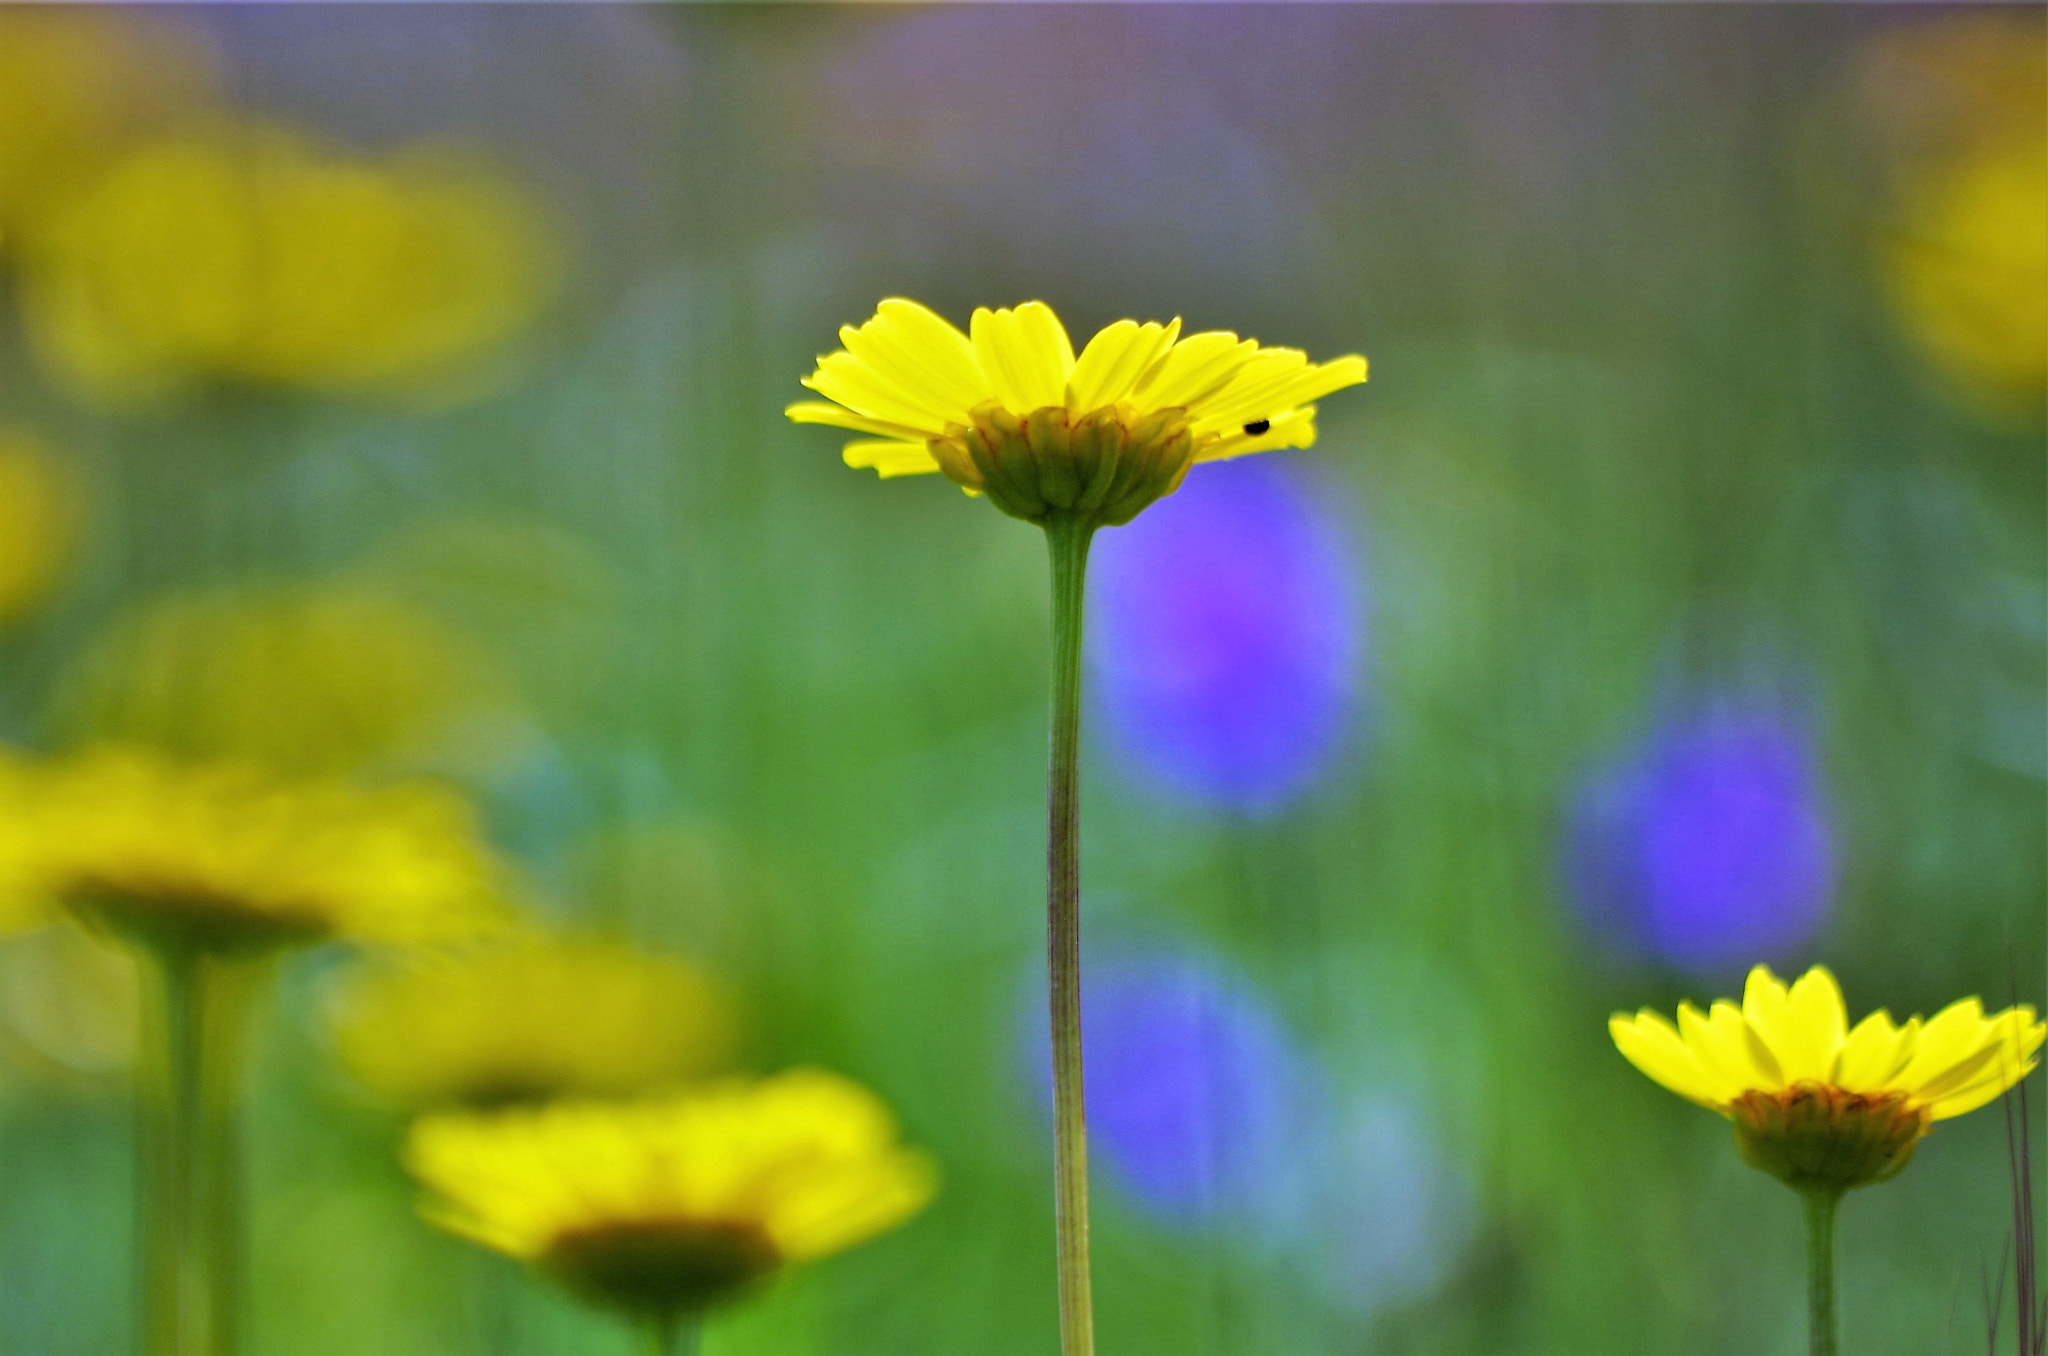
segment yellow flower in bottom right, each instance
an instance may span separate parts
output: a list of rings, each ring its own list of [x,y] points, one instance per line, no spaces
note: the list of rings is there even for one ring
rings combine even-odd
[[[1731,1119],[1744,1158],[1799,1188],[1841,1191],[1883,1180],[1902,1168],[1933,1121],[1958,1116],[1994,1100],[2033,1068],[2048,1029],[2025,1004],[1987,1016],[1978,998],[1961,999],[1926,1021],[1916,1016],[1899,1025],[1882,1009],[1850,1027],[1841,990],[1830,971],[1817,965],[1789,987],[1762,965],[1750,971],[1741,1005],[1717,1000],[1706,1013],[1682,1002],[1675,1024],[1650,1009],[1610,1018],[1610,1031],[1623,1056],[1656,1082]]]
[[[1791,1185],[1804,1201],[1810,1356],[1839,1356],[1835,1255],[1836,1212],[1846,1191],[1885,1180],[1901,1171],[1934,1121],[1964,1114],[1997,1098],[2033,1069],[2048,1030],[2024,1004],[1987,1016],[1977,997],[1955,1002],[1927,1021],[1915,1016],[1900,1026],[1882,1009],[1850,1027],[1840,988],[1830,971],[1817,965],[1789,987],[1762,965],[1751,970],[1741,1005],[1717,1000],[1704,1015],[1690,1003],[1680,1003],[1676,1025],[1652,1009],[1611,1017],[1609,1031],[1622,1054],[1655,1082],[1730,1119],[1744,1159]]]

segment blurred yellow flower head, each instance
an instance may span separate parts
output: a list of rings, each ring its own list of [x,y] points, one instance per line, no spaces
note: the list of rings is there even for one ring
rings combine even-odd
[[[1610,1018],[1610,1033],[1623,1055],[1654,1081],[1733,1120],[1738,1145],[1749,1162],[1800,1187],[1840,1190],[1883,1180],[1902,1168],[1933,1121],[1961,1115],[1996,1098],[2033,1068],[2048,1029],[2023,1005],[1987,1017],[1977,997],[1957,1001],[1926,1022],[1916,1016],[1900,1026],[1882,1009],[1849,1028],[1842,994],[1831,972],[1818,965],[1788,988],[1764,966],[1751,970],[1741,1005],[1717,1000],[1704,1015],[1689,1002],[1679,1005],[1677,1026],[1651,1009]]]
[[[508,683],[480,645],[434,612],[374,588],[337,582],[200,590],[159,597],[125,617],[94,645],[63,686],[58,712],[67,729],[95,738],[143,743],[188,757],[245,760],[295,773],[330,774],[383,766],[492,765],[519,741],[522,723]]]
[[[134,146],[50,218],[38,233],[24,283],[23,306],[32,341],[55,372],[89,395],[122,402],[162,397],[209,377],[321,391],[428,397],[462,391],[530,320],[554,289],[554,250],[531,201],[506,181],[452,154],[417,149],[374,160],[333,153],[279,128],[212,123]]]
[[[2048,65],[2041,58],[2048,31],[2038,11],[2015,10],[1964,14],[1901,26],[1870,42],[1858,61],[1859,103],[1876,149],[1887,202],[1875,241],[1880,280],[1902,335],[1939,378],[1985,413],[2039,419],[2048,390]]]
[[[74,543],[78,518],[78,495],[75,481],[51,451],[35,436],[17,427],[0,427],[0,622],[21,615],[44,597]]]
[[[2037,413],[2048,392],[2048,135],[2037,141],[2000,144],[1928,170],[1913,188],[1905,221],[1882,245],[1887,290],[1903,331],[1932,367],[1957,388],[1993,406]]]
[[[455,952],[416,953],[355,974],[337,998],[333,1016],[334,1035],[343,1062],[365,1087],[387,1101],[412,1109],[449,1105],[483,1107],[563,1097],[631,1094],[718,1068],[731,1056],[735,1033],[726,991],[689,965],[604,941],[529,935]]]
[[[64,907],[121,935],[157,944],[217,950],[250,950],[333,937],[396,945],[466,937],[500,924],[505,870],[479,837],[472,808],[451,792],[427,783],[361,789],[338,782],[288,782],[241,764],[181,764],[142,749],[108,747],[45,763],[8,762],[0,774],[0,924],[16,928],[40,925]]]
[[[11,248],[13,235],[32,225],[49,205],[85,182],[122,143],[178,111],[205,102],[215,82],[211,55],[190,31],[172,25],[94,10],[11,6],[0,9],[0,249]]]
[[[1191,464],[1289,447],[1307,447],[1315,441],[1314,400],[1367,379],[1367,361],[1354,355],[1315,365],[1300,350],[1266,347],[1230,332],[1212,331],[1181,337],[1181,323],[1119,321],[1098,332],[1077,355],[1057,315],[1042,302],[973,313],[968,335],[912,300],[887,299],[867,323],[839,330],[843,349],[822,357],[804,384],[828,399],[789,405],[788,418],[869,434],[844,446],[847,465],[874,468],[884,477],[941,471],[970,492],[987,494],[1002,511],[1037,523],[1069,515],[1097,525],[1119,525],[1180,484]]]
[[[429,1192],[424,1212],[443,1228],[516,1258],[531,1261],[588,1302],[659,1320],[685,1316],[721,1301],[783,1264],[824,1257],[892,1228],[920,1210],[934,1194],[935,1171],[927,1156],[900,1145],[894,1119],[879,1098],[848,1080],[820,1071],[797,1070],[759,1081],[730,1081],[630,1102],[577,1102],[495,1113],[444,1113],[419,1120],[408,1139],[406,1162]]]

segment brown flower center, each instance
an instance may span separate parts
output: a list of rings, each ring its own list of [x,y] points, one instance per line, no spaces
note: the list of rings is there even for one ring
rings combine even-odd
[[[1926,1110],[1902,1093],[1853,1093],[1826,1084],[1802,1082],[1775,1093],[1751,1090],[1729,1106],[1738,1147],[1747,1161],[1803,1191],[1840,1192],[1885,1180],[1903,1168],[1930,1124]]]

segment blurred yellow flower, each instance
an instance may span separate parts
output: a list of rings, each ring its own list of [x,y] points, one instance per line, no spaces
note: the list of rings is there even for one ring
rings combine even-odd
[[[1903,331],[1937,372],[1958,388],[1990,404],[2037,414],[2048,389],[2048,136],[2000,144],[1929,169],[1909,191],[1904,225],[1883,242],[1886,287]]]
[[[2033,1068],[2047,1030],[2027,1005],[1986,1016],[1978,998],[1960,1000],[1925,1022],[1916,1016],[1900,1026],[1882,1009],[1850,1028],[1841,991],[1828,969],[1817,966],[1788,988],[1764,966],[1751,970],[1741,1006],[1717,1000],[1705,1015],[1689,1003],[1679,1005],[1677,1026],[1652,1010],[1610,1018],[1610,1033],[1624,1057],[1656,1082],[1731,1119],[1745,1159],[1803,1189],[1839,1190],[1883,1180],[1902,1168],[1933,1121],[1961,1115],[1996,1098]]]
[[[1854,102],[1874,158],[1884,199],[1873,240],[1880,281],[1903,337],[1942,381],[1982,413],[2039,420],[2048,389],[2048,66],[2041,58],[2048,31],[2039,9],[2013,8],[1948,15],[1889,28],[1865,44],[1852,68]]]
[[[1036,523],[1071,514],[1097,525],[1118,525],[1178,486],[1191,464],[1313,443],[1316,399],[1367,379],[1366,360],[1355,355],[1313,365],[1300,350],[1268,347],[1220,330],[1181,337],[1181,323],[1119,321],[1098,332],[1077,356],[1061,322],[1044,302],[973,313],[968,335],[912,300],[887,299],[865,325],[840,329],[843,349],[822,357],[804,384],[828,399],[789,405],[787,417],[871,435],[844,446],[847,465],[874,468],[884,477],[941,471],[970,492],[985,493],[1003,511]]]
[[[80,187],[123,142],[180,110],[205,102],[214,84],[212,56],[188,28],[95,10],[12,6],[0,8],[0,236],[3,249],[53,201]]]
[[[197,590],[154,599],[117,622],[87,653],[61,686],[57,712],[64,728],[80,736],[148,744],[186,757],[246,760],[293,773],[324,774],[394,766],[494,767],[522,743],[525,726],[505,678],[478,642],[423,607],[368,587],[337,582]]]
[[[893,1227],[923,1208],[935,1190],[935,1170],[925,1155],[900,1145],[892,1115],[874,1094],[833,1074],[801,1069],[758,1081],[730,1081],[629,1102],[576,1102],[494,1113],[443,1113],[419,1120],[409,1136],[406,1162],[430,1193],[423,1209],[432,1221],[465,1238],[536,1265],[585,1300],[658,1323],[692,1316],[779,1267],[834,1253]]]
[[[75,482],[50,450],[33,435],[20,428],[0,427],[0,622],[20,615],[42,599],[73,546],[78,516],[78,497]]]
[[[329,152],[277,127],[210,124],[133,147],[43,224],[27,264],[22,306],[32,341],[55,372],[89,395],[119,401],[159,398],[208,377],[335,392],[424,397],[465,393],[551,294],[556,271],[553,247],[530,199],[504,180],[450,154],[416,150],[373,161]]]
[[[332,1014],[335,1039],[343,1062],[366,1088],[389,1102],[416,1109],[444,1105],[486,1107],[563,1097],[629,1094],[715,1069],[730,1057],[734,1041],[732,1012],[726,991],[689,965],[603,941],[530,935],[452,953],[421,953],[362,970],[341,991]]]
[[[35,927],[65,908],[118,934],[160,946],[206,951],[254,950],[333,937],[400,944],[466,937],[498,926],[504,906],[504,869],[480,838],[468,803],[436,785],[414,784],[362,789],[335,782],[287,782],[241,764],[179,764],[153,752],[109,746],[46,763],[8,762],[0,771],[0,927]]]

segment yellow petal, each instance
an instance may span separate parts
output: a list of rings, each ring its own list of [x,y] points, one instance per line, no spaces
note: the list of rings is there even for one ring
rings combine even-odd
[[[960,422],[949,414],[948,407],[925,392],[899,385],[877,373],[855,356],[842,350],[822,357],[816,371],[801,384],[861,414],[917,430],[923,436],[942,436],[948,422]]]
[[[1956,1001],[1927,1021],[1920,1033],[1913,1056],[1891,1081],[1891,1086],[1909,1092],[1914,1092],[1972,1057],[1982,1049],[1988,1034],[1980,1000],[1973,997]]]
[[[1071,344],[1055,313],[1042,302],[1027,302],[1014,310],[978,308],[971,317],[970,329],[974,351],[998,401],[1014,413],[1024,414],[1042,407],[1064,405],[1067,381],[1076,366]]]
[[[1068,405],[1071,410],[1082,413],[1112,405],[1125,398],[1142,375],[1170,348],[1180,331],[1178,317],[1168,325],[1120,320],[1098,332],[1089,342],[1078,359],[1068,383]]]
[[[1363,357],[1349,356],[1319,365],[1309,365],[1304,354],[1288,349],[1264,349],[1228,385],[1190,410],[1196,417],[1197,432],[1247,423],[1309,404],[1333,392],[1365,381],[1367,368]]]
[[[1917,1022],[1904,1029],[1895,1026],[1888,1012],[1881,1009],[1870,1014],[1849,1032],[1836,1058],[1829,1080],[1835,1086],[1854,1092],[1880,1091],[1903,1065],[1917,1036]]]
[[[1928,1104],[1929,1119],[1938,1120],[1949,1119],[1979,1108],[2000,1097],[2012,1086],[2038,1066],[2038,1060],[2030,1059],[2020,1064],[1985,1071],[1978,1079]]]
[[[928,406],[962,424],[973,406],[993,397],[993,390],[982,370],[969,340],[950,324],[917,303],[895,297],[882,302],[875,317],[859,328],[841,327],[841,344],[871,369],[900,388],[924,392]]]
[[[2024,1005],[2004,1012],[1992,1019],[1996,1031],[1993,1040],[1994,1056],[1982,1066],[1975,1077],[1933,1099],[1929,1109],[1933,1119],[1951,1118],[1977,1108],[1998,1097],[2038,1065],[2036,1055],[2048,1034],[2048,1027],[2036,1020],[2032,1009]]]
[[[817,401],[791,403],[784,411],[787,418],[796,423],[832,426],[887,437],[893,440],[922,440],[926,435],[919,429],[859,414],[836,404]]]
[[[1918,1099],[1938,1106],[1959,1095],[1972,1096],[1985,1082],[1995,1083],[1999,1092],[2025,1075],[2030,1057],[2040,1044],[2031,1008],[2021,1007],[2007,1010],[1983,1022],[1982,1041],[1978,1049],[1948,1069],[1934,1074],[1911,1090]]]
[[[1273,419],[1266,432],[1259,434],[1236,433],[1228,434],[1199,446],[1194,461],[1209,462],[1285,448],[1308,448],[1316,443],[1315,409],[1310,407],[1289,412]]]
[[[1191,408],[1223,387],[1249,362],[1259,348],[1254,340],[1240,340],[1231,332],[1212,331],[1195,334],[1174,345],[1139,381],[1132,394],[1133,403],[1145,409]]]
[[[1740,1011],[1731,1003],[1724,1001],[1713,1003],[1710,1016],[1704,1016],[1688,1002],[1679,1007],[1679,1032],[1714,1085],[1719,1101],[1729,1101],[1752,1088],[1775,1091],[1781,1082],[1758,1068],[1750,1053],[1753,1043]]]
[[[937,472],[940,468],[925,444],[913,442],[856,440],[846,444],[842,453],[843,462],[849,467],[875,469],[881,478]]]
[[[1715,1083],[1701,1067],[1697,1058],[1666,1019],[1646,1008],[1632,1018],[1620,1013],[1610,1018],[1610,1034],[1620,1052],[1645,1075],[1676,1094],[1718,1111],[1724,1108]]]
[[[1832,974],[1823,966],[1814,966],[1791,986],[1776,1030],[1764,1034],[1788,1083],[1828,1079],[1846,1034],[1846,1012],[1840,989]]]

